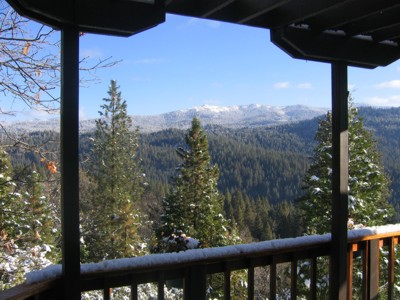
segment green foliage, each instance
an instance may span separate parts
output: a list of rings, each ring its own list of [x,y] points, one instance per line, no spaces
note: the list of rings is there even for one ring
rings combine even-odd
[[[388,186],[389,182],[384,172],[380,161],[380,157],[371,133],[363,127],[363,119],[359,116],[356,108],[350,106],[349,113],[349,224],[361,224],[365,226],[381,225],[387,223],[391,216],[392,211],[388,201]],[[330,231],[332,186],[331,185],[332,159],[331,153],[332,149],[332,136],[331,132],[332,116],[328,111],[326,118],[320,120],[316,136],[318,144],[314,150],[313,161],[304,179],[305,196],[301,200],[301,208],[303,212],[303,219],[307,234],[325,233]]]
[[[217,166],[210,163],[211,158],[208,149],[208,142],[206,133],[200,126],[200,121],[195,117],[192,122],[192,126],[185,138],[188,149],[178,148],[177,153],[183,162],[178,169],[179,174],[174,179],[173,186],[163,202],[164,213],[161,217],[161,226],[156,230],[156,234],[159,239],[163,237],[182,233],[195,238],[201,241],[204,247],[220,246],[229,244],[230,231],[228,222],[223,215],[223,201],[220,195],[217,187],[219,172]]]
[[[57,261],[59,254],[57,244],[58,233],[55,222],[54,207],[49,203],[48,198],[43,195],[41,175],[35,171],[16,174],[12,170],[8,155],[2,148],[0,154],[0,290],[8,288],[25,281],[25,274],[33,270],[37,270]]]
[[[82,234],[89,250],[89,260],[100,260],[134,256],[141,253],[143,246],[137,230],[141,225],[141,216],[134,204],[141,200],[143,189],[143,175],[139,167],[137,154],[138,142],[138,130],[131,132],[131,119],[127,114],[127,104],[122,98],[115,81],[112,81],[108,93],[109,97],[103,99],[105,103],[101,106],[100,119],[96,120],[96,129],[90,163],[89,172],[95,183],[90,193],[91,202],[86,213],[91,219],[83,230]]]

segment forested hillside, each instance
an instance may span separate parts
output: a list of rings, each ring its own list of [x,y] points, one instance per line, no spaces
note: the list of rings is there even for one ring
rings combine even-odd
[[[310,156],[315,145],[314,135],[316,131],[318,118],[306,121],[273,127],[230,129],[217,126],[205,126],[208,136],[212,162],[217,164],[220,170],[219,183],[219,188],[222,194],[234,194],[238,191],[253,202],[259,199],[267,200],[272,205],[286,201],[292,202],[302,194],[301,185],[302,178],[310,163]],[[184,147],[184,140],[185,130],[170,129],[152,133],[140,134],[139,155],[141,159],[141,166],[150,186],[158,190],[158,194],[164,194],[168,184],[180,162],[176,153],[176,147]],[[378,142],[378,147],[382,154],[382,161],[391,181],[391,201],[398,209],[400,196],[400,108],[385,109],[359,108],[360,115],[364,117],[365,127],[374,132],[374,137]],[[57,149],[58,133],[45,131],[32,133],[23,139],[26,143],[40,145],[43,151],[53,151]],[[39,164],[39,156],[16,148],[10,148],[14,166],[29,163]],[[91,133],[84,133],[81,139],[81,155],[84,162],[90,155]],[[57,161],[57,157],[53,153],[51,158]],[[2,142],[6,143],[5,136]]]

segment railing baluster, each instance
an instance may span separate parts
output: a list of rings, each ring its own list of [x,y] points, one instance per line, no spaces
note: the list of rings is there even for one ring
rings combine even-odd
[[[348,276],[347,285],[348,283],[347,290],[347,299],[352,299],[353,281],[353,271],[354,267],[353,265],[354,255],[354,251],[357,251],[357,244],[350,244],[348,254],[348,265],[347,278]]]
[[[196,265],[191,267],[188,275],[185,279],[184,290],[184,299],[194,299],[199,300],[206,299],[206,278],[207,280],[206,265]]]
[[[275,300],[276,298],[276,263],[273,257],[272,261],[273,260],[270,266],[270,298],[271,300]]]
[[[248,269],[248,287],[247,291],[248,295],[248,300],[253,300],[254,298],[254,267],[252,262],[250,262],[250,265]]]
[[[292,300],[296,300],[297,296],[297,260],[293,260],[291,263],[291,298]]]
[[[369,274],[368,276],[369,270],[368,262],[369,252],[369,245],[367,241],[365,242],[363,242],[363,248],[364,248],[362,252],[362,270],[363,268],[362,275],[362,300],[367,300],[368,294],[368,286]]]
[[[369,288],[369,292],[368,299],[378,299],[379,291],[379,269],[380,261],[379,256],[380,258],[379,243],[379,239],[375,239],[377,240],[372,240],[368,241],[369,245],[369,254],[368,258],[369,268],[369,274],[368,278],[369,278],[368,284]]]
[[[389,246],[388,261],[389,259],[388,266],[388,279],[387,277],[388,283],[388,299],[390,300],[394,299],[394,284],[395,278],[394,274],[395,262],[395,245],[396,245],[394,237],[390,237],[389,242]]]
[[[158,276],[158,300],[164,300],[164,290],[165,280],[165,276],[164,272],[160,272]]]
[[[111,296],[110,296],[112,292],[112,289],[110,288],[104,288],[103,291],[103,299],[106,300],[110,300]]]
[[[227,269],[224,273],[224,299],[226,300],[230,300],[231,298],[231,273],[229,269]]]
[[[317,279],[317,260],[315,256],[311,258],[311,276],[310,280],[311,292],[310,290],[311,295],[311,299],[315,300],[316,299],[317,299],[316,287]]]
[[[129,299],[134,300],[138,300],[138,295],[137,291],[138,287],[137,283],[134,280],[131,284],[131,298]]]

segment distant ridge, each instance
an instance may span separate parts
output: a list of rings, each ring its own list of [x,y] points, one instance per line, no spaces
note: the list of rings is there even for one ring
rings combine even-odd
[[[174,111],[162,114],[146,116],[142,115],[132,115],[133,127],[139,127],[141,132],[154,132],[166,129],[173,128],[185,129],[189,127],[194,116],[196,116],[200,119],[203,126],[208,125],[217,125],[230,128],[254,127],[279,125],[294,122],[310,119],[325,114],[329,108],[324,108],[310,107],[301,105],[285,106],[274,106],[254,104],[250,105],[228,106],[217,106],[205,105],[183,110]],[[7,122],[2,125],[7,128],[16,132],[24,132],[50,130],[59,131],[59,119],[53,119],[45,121],[27,121]],[[94,130],[95,126],[95,119],[85,120],[80,122],[80,132],[88,132]]]

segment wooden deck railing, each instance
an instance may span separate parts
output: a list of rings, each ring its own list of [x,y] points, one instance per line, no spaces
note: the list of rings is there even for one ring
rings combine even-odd
[[[247,284],[246,299],[257,299],[256,291],[260,290],[255,279],[258,268],[268,268],[268,281],[263,281],[263,288],[268,294],[263,296],[269,299],[286,298],[279,293],[285,292],[287,298],[295,299],[302,293],[307,293],[306,299],[317,299],[320,290],[321,272],[323,273],[322,280],[329,281],[327,264],[331,250],[330,234],[269,241],[251,244],[194,250],[179,253],[157,254],[134,258],[109,261],[93,264],[81,265],[81,291],[102,290],[105,299],[112,299],[112,288],[128,286],[131,292],[131,299],[138,299],[138,284],[153,283],[158,286],[158,299],[164,299],[164,288],[167,282],[174,279],[182,279],[184,299],[206,299],[207,287],[207,275],[219,273],[224,278],[223,299],[231,299],[231,275],[238,270],[245,270]],[[395,295],[395,271],[395,251],[400,235],[400,225],[373,228],[349,231],[348,246],[348,299],[352,299],[352,293],[357,293],[361,299],[377,299],[379,292],[389,299],[400,299],[400,294]],[[0,299],[58,299],[62,290],[61,270],[59,266],[32,274],[25,283],[0,293]],[[301,274],[301,270],[306,265],[309,274]],[[355,270],[363,276],[355,276]],[[300,286],[299,282],[308,282]],[[40,278],[55,277],[45,280]],[[354,282],[359,280],[358,287]],[[282,281],[286,284],[282,287]]]

